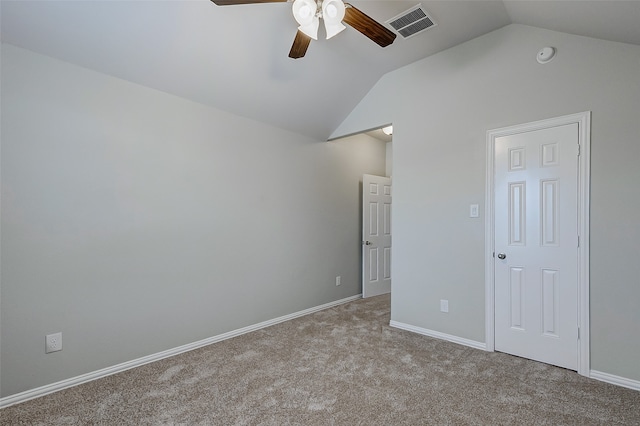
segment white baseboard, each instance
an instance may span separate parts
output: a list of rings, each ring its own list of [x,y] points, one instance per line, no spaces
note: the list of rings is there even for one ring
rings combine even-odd
[[[423,335],[455,343],[474,348],[484,350],[487,348],[485,343],[476,341],[427,329],[403,323],[391,320],[390,322],[390,326]]]
[[[0,409],[46,395],[55,392],[95,380],[169,357],[177,355],[215,343],[300,317],[359,299],[363,296],[359,295],[353,296],[304,310],[252,325],[215,336],[136,359],[81,375],[5,397],[0,399]]]
[[[456,343],[478,349],[486,350],[486,344],[484,343],[471,340],[415,326],[395,321],[390,321],[390,326],[423,335]],[[628,388],[633,390],[640,391],[640,381],[614,375],[594,370],[590,370],[589,377],[603,382]]]
[[[640,391],[640,381],[626,378],[594,370],[591,370],[589,376],[591,378],[608,383],[628,388],[633,390]]]

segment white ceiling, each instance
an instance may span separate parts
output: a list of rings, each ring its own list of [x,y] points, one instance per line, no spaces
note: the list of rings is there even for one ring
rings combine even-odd
[[[298,26],[292,16],[289,3],[258,4],[220,7],[207,0],[67,1],[18,1],[2,0],[0,4],[2,41],[127,80],[325,141],[381,76],[388,72],[511,23],[518,23],[571,33],[640,45],[640,1],[591,1],[573,0],[551,1],[495,1],[473,0],[421,1],[439,26],[407,40],[400,38],[384,50],[350,27],[330,40],[313,41],[304,59],[293,60],[287,56]],[[352,4],[380,23],[419,3],[415,1],[391,0],[385,1],[353,0]]]

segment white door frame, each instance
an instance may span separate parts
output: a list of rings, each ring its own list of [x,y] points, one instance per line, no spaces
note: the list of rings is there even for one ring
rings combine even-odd
[[[495,351],[495,282],[494,259],[495,246],[494,235],[495,228],[494,195],[494,171],[495,139],[499,137],[549,128],[569,124],[577,123],[579,127],[578,186],[578,234],[579,238],[578,257],[578,316],[577,321],[579,329],[578,337],[578,373],[584,376],[590,376],[590,366],[589,291],[589,217],[590,173],[590,125],[591,111],[574,114],[518,125],[491,130],[487,131],[486,142],[485,234],[485,299],[486,351]]]

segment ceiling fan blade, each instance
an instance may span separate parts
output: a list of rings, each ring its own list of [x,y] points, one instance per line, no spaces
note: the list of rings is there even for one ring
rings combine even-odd
[[[291,58],[296,59],[304,57],[312,38],[308,36],[302,32],[298,30],[292,46],[288,56]]]
[[[397,35],[361,11],[348,3],[345,3],[346,9],[343,21],[382,47],[385,47],[393,43]]]
[[[236,5],[246,4],[269,3],[282,2],[286,2],[289,0],[210,0],[214,3],[219,6]]]

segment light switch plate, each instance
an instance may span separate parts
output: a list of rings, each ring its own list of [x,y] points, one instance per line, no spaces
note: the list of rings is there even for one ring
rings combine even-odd
[[[477,204],[471,204],[470,207],[470,212],[469,217],[474,218],[480,217],[479,216],[479,205]]]

